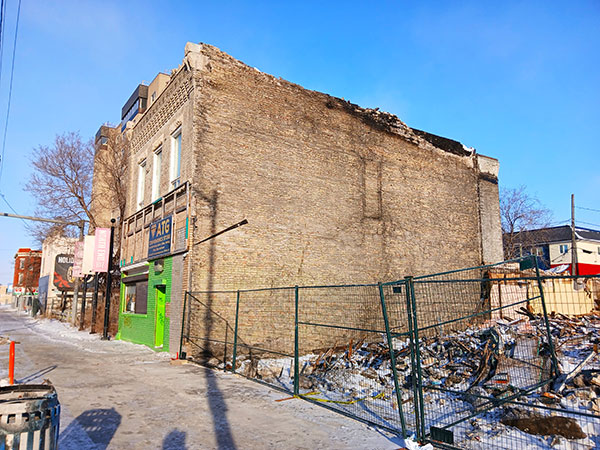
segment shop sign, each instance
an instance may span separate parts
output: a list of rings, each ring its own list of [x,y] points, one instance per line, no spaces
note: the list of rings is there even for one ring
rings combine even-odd
[[[171,248],[172,222],[172,216],[168,216],[160,220],[151,223],[149,234],[148,257],[149,259],[170,254]]]
[[[73,269],[73,255],[65,254],[60,254],[55,257],[55,262],[53,282],[54,286],[59,290],[64,291],[72,290],[74,279],[72,271]]]

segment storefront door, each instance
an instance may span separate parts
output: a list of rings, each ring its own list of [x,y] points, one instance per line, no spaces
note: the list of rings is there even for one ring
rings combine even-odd
[[[162,285],[158,285],[156,288],[156,311],[155,334],[155,347],[162,347],[164,342],[165,321],[166,303],[166,286]]]

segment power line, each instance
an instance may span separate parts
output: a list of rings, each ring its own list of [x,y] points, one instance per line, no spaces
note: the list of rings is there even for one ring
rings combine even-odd
[[[18,33],[19,23],[21,4],[21,0],[19,0],[18,6],[13,49],[13,50],[10,81],[9,86],[9,90],[7,110],[3,140],[2,149],[2,163],[0,166],[0,181],[1,181],[4,163],[4,159],[6,142],[7,132],[9,120],[11,102],[12,94],[13,80],[15,61],[16,49]]]
[[[580,223],[584,223],[583,224],[596,226],[600,227],[600,224],[597,224],[583,221],[579,220],[576,222]]]
[[[4,37],[5,11],[6,5],[5,0],[1,0],[0,5],[0,88],[1,86],[2,71],[3,51]],[[1,181],[1,176],[3,169],[5,156],[5,152],[3,150],[0,156],[0,179]]]
[[[13,213],[15,213],[15,215],[18,215],[17,211],[16,211],[8,201],[5,196],[2,192],[0,192],[0,196],[4,201]],[[26,221],[22,219],[20,220],[26,225],[28,225]]]
[[[600,210],[598,209],[584,207],[578,206],[575,207],[578,209],[585,210],[589,211],[600,212]]]

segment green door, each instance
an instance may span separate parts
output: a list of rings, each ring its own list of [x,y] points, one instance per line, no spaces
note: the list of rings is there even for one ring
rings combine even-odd
[[[162,347],[164,342],[165,321],[166,303],[166,286],[160,285],[156,287],[156,312],[155,335],[155,347]]]

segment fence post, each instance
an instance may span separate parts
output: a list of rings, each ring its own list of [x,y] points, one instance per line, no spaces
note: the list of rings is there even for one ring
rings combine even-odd
[[[389,322],[382,283],[380,281],[378,284],[379,293],[381,304],[387,339],[390,356],[390,361],[393,375],[394,387],[396,394],[396,399],[398,406],[398,410],[400,418],[403,438],[407,438],[406,425],[403,413],[402,398],[398,381],[396,362],[393,345],[393,342],[390,329]]]
[[[420,431],[421,440],[425,440],[426,430],[425,432],[424,404],[422,378],[421,360],[420,351],[420,344],[418,332],[418,322],[416,302],[416,298],[414,290],[414,282],[413,277],[409,277],[408,281],[408,285],[410,289],[411,308],[412,312],[413,326],[413,330],[415,345],[416,368],[417,374],[417,386],[419,397],[419,401],[420,405],[418,413],[419,413]]]
[[[178,352],[179,359],[185,359],[187,355],[183,351],[183,347],[184,329],[185,325],[186,309],[186,305],[187,301],[188,291],[185,291],[183,306],[182,313],[182,317],[181,332],[180,337],[179,354]]]
[[[231,368],[232,373],[236,373],[237,351],[238,328],[239,309],[240,297],[240,292],[241,291],[237,290],[236,303],[235,321],[234,330],[234,342],[233,347],[232,366],[232,370]]]
[[[543,314],[544,318],[546,331],[548,336],[548,341],[549,349],[551,354],[552,366],[552,376],[558,376],[558,363],[554,347],[553,340],[550,328],[549,323],[545,301],[544,292],[540,275],[537,257],[531,255],[535,262],[536,276],[538,284],[538,288],[540,293],[540,298],[542,305]]]
[[[298,314],[299,292],[298,284],[294,287],[295,307],[295,324],[294,347],[294,383],[293,392],[294,396],[299,396],[299,351]]]
[[[420,406],[419,397],[420,399],[417,383],[417,369],[416,346],[414,338],[412,300],[411,293],[412,281],[412,277],[405,277],[406,299],[406,307],[408,322],[409,338],[411,367],[411,379],[413,390],[413,398],[415,422],[415,426],[417,438],[419,441],[421,439],[420,416],[421,404]]]

